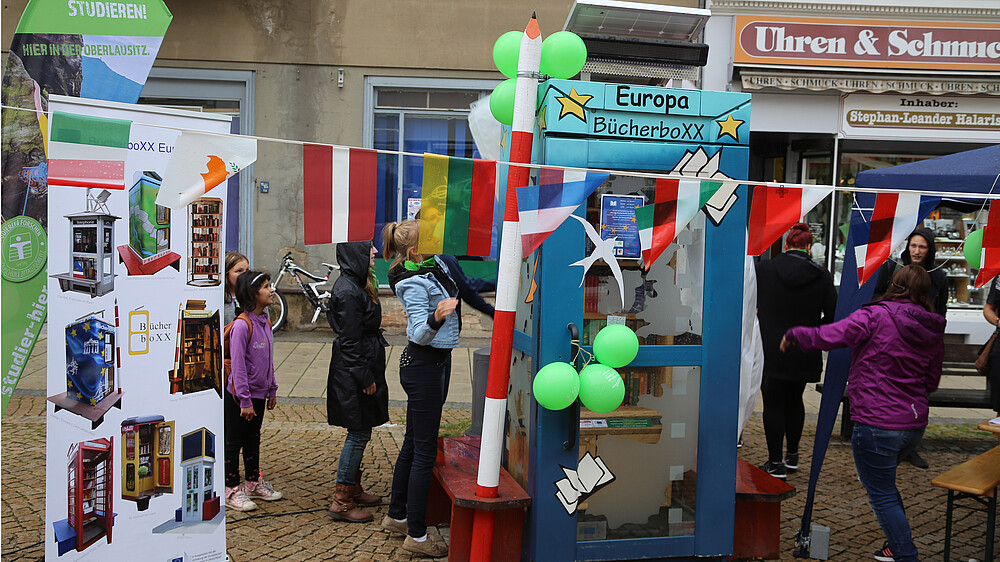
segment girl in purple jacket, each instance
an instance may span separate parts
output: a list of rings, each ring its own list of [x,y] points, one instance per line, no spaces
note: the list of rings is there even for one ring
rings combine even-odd
[[[859,477],[868,494],[869,502],[887,539],[883,547],[875,552],[875,559],[882,562],[919,560],[901,498],[895,484],[896,466],[920,443],[928,417],[928,395],[937,388],[941,375],[944,350],[943,338],[945,318],[935,313],[927,297],[931,281],[927,271],[917,265],[908,265],[896,272],[886,293],[878,301],[866,305],[839,322],[817,327],[794,327],[787,331],[780,345],[782,352],[794,343],[805,351],[851,347],[853,351],[847,387],[853,417],[856,422],[852,438],[852,448]]]
[[[249,322],[242,315],[236,319],[230,333],[231,371],[224,398],[225,442],[225,502],[228,509],[247,511],[258,507],[251,499],[276,500],[283,496],[261,477],[259,465],[261,424],[265,410],[273,410],[276,405],[277,384],[275,379],[273,363],[273,340],[266,309],[272,303],[275,291],[266,272],[246,271],[236,279],[236,297]],[[239,457],[242,449],[246,482],[240,486]]]

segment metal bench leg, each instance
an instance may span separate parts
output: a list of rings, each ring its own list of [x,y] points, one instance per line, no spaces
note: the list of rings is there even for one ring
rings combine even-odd
[[[986,560],[994,560],[994,540],[996,520],[997,498],[997,488],[994,488],[992,496],[988,499],[987,516],[987,532],[986,536],[987,540],[987,547]]]
[[[949,489],[948,492],[947,508],[946,513],[946,521],[944,555],[944,562],[950,562],[950,552],[952,528],[953,505],[954,501],[954,491]]]

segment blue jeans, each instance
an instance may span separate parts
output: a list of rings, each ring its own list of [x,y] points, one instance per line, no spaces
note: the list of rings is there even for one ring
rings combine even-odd
[[[426,534],[425,515],[433,467],[437,456],[437,440],[442,411],[443,395],[442,381],[451,355],[443,351],[439,357],[417,356],[408,348],[401,354],[400,369],[400,383],[407,395],[406,427],[403,441],[394,467],[391,498],[388,515],[396,520],[407,519],[408,535],[417,539]]]
[[[852,437],[852,446],[855,462],[860,480],[867,492],[870,503],[895,559],[899,561],[918,561],[918,552],[913,540],[901,497],[895,483],[896,471],[900,459],[904,458],[918,446],[925,429],[897,430],[883,429],[856,422]]]
[[[338,466],[337,477],[337,484],[352,486],[358,483],[356,479],[367,443],[370,441],[372,433],[371,427],[366,429],[348,431],[341,453]]]

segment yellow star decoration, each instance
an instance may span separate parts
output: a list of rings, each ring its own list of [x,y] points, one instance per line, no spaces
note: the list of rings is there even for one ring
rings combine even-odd
[[[76,392],[76,395],[77,399],[82,399],[83,397],[81,393],[80,392]]]
[[[584,94],[578,94],[573,87],[568,97],[555,97],[562,107],[560,111],[559,120],[568,115],[572,115],[578,118],[586,124],[586,115],[584,111],[586,104],[595,96]]]
[[[717,139],[721,138],[724,134],[732,137],[735,141],[739,142],[738,133],[738,129],[746,121],[734,119],[731,113],[725,121],[716,121],[720,127],[720,131]]]
[[[88,323],[84,323],[83,328],[84,331],[90,331],[90,327],[89,322]]]
[[[76,329],[75,328],[71,330],[71,335],[72,337],[76,337],[77,335]]]
[[[502,150],[506,148],[508,140],[507,132],[503,130],[502,135],[500,141],[500,145]]]
[[[546,129],[545,117],[547,106],[543,106],[539,112],[539,117],[538,121],[540,129]]]

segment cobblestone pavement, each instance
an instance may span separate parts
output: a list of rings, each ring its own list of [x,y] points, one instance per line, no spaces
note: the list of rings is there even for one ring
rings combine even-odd
[[[233,561],[288,560],[410,560],[409,554],[401,550],[401,540],[382,532],[378,525],[387,507],[376,507],[374,523],[350,524],[331,521],[325,512],[332,494],[336,461],[345,431],[326,425],[325,407],[319,399],[290,399],[279,405],[264,422],[262,460],[266,478],[285,494],[286,500],[262,503],[258,511],[227,515],[228,552]],[[2,434],[2,548],[3,560],[39,560],[43,557],[44,519],[44,495],[43,480],[45,436],[44,398],[17,392],[0,426]],[[931,479],[952,466],[995,445],[995,440],[966,426],[931,425],[921,451],[932,467],[923,471],[904,464],[899,470],[898,481],[923,560],[943,560],[945,492],[930,485]],[[855,473],[849,445],[835,438],[829,450],[815,504],[814,522],[831,527],[831,561],[871,560],[871,554],[884,541]],[[393,426],[376,429],[364,460],[366,490],[388,497],[392,466],[402,438],[403,408],[391,408]],[[984,559],[985,514],[959,511],[953,541],[953,560]],[[789,478],[799,493],[782,505],[782,560],[796,560],[789,554],[805,501],[810,456],[804,453],[800,471]],[[754,416],[745,432],[740,456],[755,464],[764,462],[766,454],[760,418]],[[466,427],[471,411],[463,408],[445,409],[441,433],[457,433]],[[802,451],[811,451],[812,438],[805,438]],[[815,425],[807,421],[806,434],[814,433]],[[447,536],[447,526],[430,530]]]

